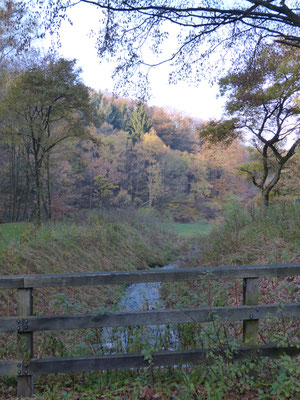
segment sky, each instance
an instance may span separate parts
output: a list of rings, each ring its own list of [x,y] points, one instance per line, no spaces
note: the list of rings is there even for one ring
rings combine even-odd
[[[63,21],[60,31],[61,48],[58,51],[63,57],[78,60],[77,65],[82,68],[82,77],[86,85],[96,90],[105,91],[112,93],[114,88],[114,83],[112,79],[113,66],[107,62],[98,60],[96,46],[96,38],[90,35],[91,28],[96,32],[100,15],[100,13],[95,7],[84,4],[79,4],[69,11],[69,15],[74,25],[70,25],[67,21]],[[164,64],[151,71],[150,80],[152,96],[147,104],[167,108],[171,110],[182,112],[185,115],[202,120],[206,120],[214,118],[220,118],[222,114],[223,99],[217,99],[218,88],[210,86],[208,82],[202,81],[196,88],[184,82],[173,85],[168,85],[168,65]],[[45,48],[49,45],[50,41],[49,36],[44,43]]]

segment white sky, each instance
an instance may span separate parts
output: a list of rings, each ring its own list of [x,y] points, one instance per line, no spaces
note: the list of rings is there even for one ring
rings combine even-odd
[[[72,27],[67,21],[63,22],[60,32],[61,42],[61,47],[58,51],[66,58],[74,58],[78,60],[77,65],[83,69],[82,77],[86,85],[97,90],[113,92],[114,84],[111,77],[112,76],[113,66],[103,61],[100,62],[95,45],[96,39],[89,35],[91,29],[97,32],[98,21],[101,14],[95,7],[84,4],[79,4],[72,9],[69,13],[73,23]],[[223,101],[216,98],[218,90],[217,87],[211,87],[208,82],[201,82],[197,88],[189,85],[183,82],[173,85],[168,85],[168,66],[165,64],[151,71],[150,79],[152,96],[148,104],[163,107],[167,107],[182,112],[186,115],[204,120],[221,117]]]

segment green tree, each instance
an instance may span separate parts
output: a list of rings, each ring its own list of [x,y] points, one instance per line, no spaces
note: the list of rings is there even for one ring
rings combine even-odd
[[[88,89],[80,81],[79,74],[81,70],[75,69],[75,61],[69,61],[61,58],[57,60],[52,57],[46,57],[39,65],[25,71],[18,75],[8,88],[6,94],[2,100],[0,106],[1,115],[3,115],[2,131],[16,136],[28,153],[28,161],[35,183],[35,196],[36,220],[39,225],[41,221],[41,203],[42,195],[41,178],[45,167],[48,173],[51,153],[58,144],[71,137],[81,137],[86,135],[88,123],[92,120]],[[48,174],[48,196],[49,216],[51,216],[50,176]]]
[[[110,124],[116,129],[121,130],[128,131],[129,127],[129,121],[130,117],[129,115],[129,111],[125,102],[121,102],[121,103],[118,107],[112,100],[107,112],[106,121]]]
[[[129,131],[133,144],[134,144],[138,141],[143,139],[145,133],[149,132],[150,129],[152,125],[149,117],[147,113],[144,105],[142,102],[138,102],[137,106],[136,107],[133,111],[130,118],[129,123]]]
[[[251,58],[243,71],[229,73],[226,77],[220,80],[221,94],[228,95],[226,109],[229,119],[221,121],[212,121],[200,128],[200,136],[213,143],[223,142],[228,144],[235,138],[245,134],[250,135],[253,144],[260,157],[259,168],[256,168],[254,162],[249,169],[245,163],[243,172],[250,176],[253,184],[260,190],[264,204],[268,205],[270,192],[277,184],[280,178],[282,170],[287,161],[294,155],[296,149],[300,142],[300,135],[299,131],[300,123],[299,117],[300,111],[299,95],[300,83],[300,50],[280,46],[268,45],[261,50],[254,61]]]
[[[282,169],[280,180],[274,188],[271,193],[272,197],[278,199],[294,199],[299,197],[300,191],[300,147],[298,146],[296,150],[294,155],[288,160]],[[245,177],[248,182],[252,182],[252,178],[249,171],[259,171],[262,173],[263,166],[261,161],[261,154],[253,147],[249,147],[248,150],[250,157],[250,161],[239,165],[237,168],[239,174]],[[269,160],[270,169],[275,172],[276,166],[276,161],[274,157]]]

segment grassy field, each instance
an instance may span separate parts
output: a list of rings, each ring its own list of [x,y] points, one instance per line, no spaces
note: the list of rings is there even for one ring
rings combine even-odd
[[[168,230],[183,237],[188,238],[195,238],[201,236],[206,235],[211,232],[212,226],[205,222],[196,222],[194,223],[189,223],[185,224],[179,223],[163,223],[162,225]]]
[[[187,224],[179,223],[163,223],[159,224],[163,229],[174,233],[177,235],[187,238],[195,238],[201,236],[206,235],[211,232],[212,226],[205,222],[196,222],[192,223],[185,223]],[[0,224],[0,241],[3,241],[7,243],[13,241],[18,241],[22,238],[22,234],[33,228],[33,224],[22,222],[17,223],[12,223]]]

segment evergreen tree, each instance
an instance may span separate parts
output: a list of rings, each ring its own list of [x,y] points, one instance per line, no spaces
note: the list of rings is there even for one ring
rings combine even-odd
[[[131,116],[129,123],[129,131],[133,144],[134,144],[138,141],[143,139],[145,133],[149,132],[152,126],[150,119],[147,113],[144,105],[142,102],[138,102],[137,106],[136,107],[132,113]]]

